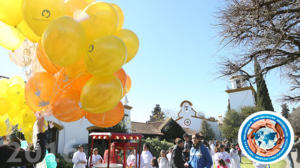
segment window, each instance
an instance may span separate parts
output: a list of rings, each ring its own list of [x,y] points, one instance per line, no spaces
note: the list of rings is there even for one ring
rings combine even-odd
[[[241,81],[242,80],[238,79],[236,81],[237,88],[241,88]]]

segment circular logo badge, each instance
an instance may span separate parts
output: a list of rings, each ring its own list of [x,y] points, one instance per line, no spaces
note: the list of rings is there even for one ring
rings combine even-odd
[[[185,121],[184,119],[184,123],[186,126],[190,126],[191,124],[191,120],[190,119],[186,119]]]
[[[290,151],[293,145],[294,139],[294,133],[292,128],[289,122],[285,118],[278,114],[274,112],[266,111],[262,111],[253,114],[246,118],[240,127],[238,137],[239,145],[243,153],[250,159],[255,162],[266,164],[273,163],[278,161],[284,158]]]

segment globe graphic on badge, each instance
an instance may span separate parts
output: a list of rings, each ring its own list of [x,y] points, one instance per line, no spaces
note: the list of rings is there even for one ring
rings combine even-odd
[[[257,145],[262,149],[266,150],[271,149],[275,146],[276,146],[277,142],[278,139],[277,134],[273,129],[269,128],[261,128],[255,133],[254,134],[256,145]]]

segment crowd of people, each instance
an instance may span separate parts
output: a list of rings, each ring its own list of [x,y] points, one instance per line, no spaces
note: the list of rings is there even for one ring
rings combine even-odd
[[[168,151],[162,150],[160,152],[160,157],[153,156],[150,150],[150,146],[147,142],[143,145],[143,149],[140,156],[133,151],[130,151],[126,161],[128,168],[136,168],[140,163],[140,168],[213,168],[215,164],[215,168],[240,168],[241,160],[241,156],[242,152],[237,143],[232,143],[226,140],[224,141],[217,141],[215,140],[207,141],[203,139],[205,138],[198,133],[193,135],[191,140],[188,134],[183,134],[183,139],[179,138],[176,138],[174,146],[170,147]],[[74,154],[73,158],[74,168],[84,168],[89,163],[90,157],[87,161],[82,147],[79,147],[79,150]],[[99,155],[99,151],[95,147],[93,154],[92,161],[93,165],[100,163],[108,163],[108,149],[104,153],[104,159]],[[116,152],[114,142],[111,146],[110,163],[122,163],[121,158]],[[253,162],[254,168],[267,168],[270,166],[268,165]]]

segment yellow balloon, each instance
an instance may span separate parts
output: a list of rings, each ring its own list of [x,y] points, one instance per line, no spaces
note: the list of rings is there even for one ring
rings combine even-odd
[[[118,18],[117,31],[121,30],[123,26],[124,22],[124,15],[122,10],[119,6],[115,4],[111,4],[115,10],[117,14]]]
[[[42,38],[33,32],[33,31],[23,19],[17,26],[17,29],[27,38],[31,41],[33,42],[37,42]]]
[[[0,118],[0,136],[6,136],[7,134],[8,128],[6,122],[6,120],[7,118],[1,115]]]
[[[87,37],[88,41],[90,42],[98,38],[113,34],[116,30],[118,22],[118,17],[116,12],[114,8],[109,3],[103,2],[96,2],[89,4],[85,9],[85,10],[75,19],[81,22],[84,27]]]
[[[83,109],[89,112],[100,113],[102,113],[112,109],[117,105],[122,97],[122,85],[119,79],[117,79],[113,74],[112,76],[102,77],[92,77],[85,85],[82,90],[80,99],[81,103]]]
[[[16,26],[22,19],[22,4],[23,0],[1,0],[0,3],[0,21],[1,21],[7,24],[12,26]]]
[[[65,0],[64,7],[64,9],[65,15],[73,17],[77,12],[81,12],[88,4],[89,3],[84,0]]]
[[[126,46],[127,50],[127,56],[126,63],[133,59],[137,53],[139,46],[139,40],[136,34],[130,30],[126,29],[123,29],[116,33],[116,35],[121,39],[122,39]]]
[[[63,67],[72,65],[78,61],[86,52],[86,40],[84,35],[84,31],[81,25],[72,18],[68,16],[63,16],[51,22],[42,37],[42,44],[44,48],[45,52],[49,58],[55,65]]]
[[[39,36],[41,36],[47,27],[50,22],[58,17],[63,15],[64,11],[64,0],[23,0],[23,16],[28,25],[33,31],[35,33]]]
[[[0,22],[0,46],[2,46],[10,50],[14,50],[20,47],[22,44],[24,40],[24,36],[16,29],[13,27],[6,24],[2,22]]]
[[[93,41],[89,47],[89,51],[85,58],[86,65],[88,72],[94,75],[100,76],[111,75],[115,72],[120,69],[125,62],[127,51],[126,52],[126,47],[123,41],[119,38],[115,36],[107,36]]]
[[[1,79],[0,82],[0,98],[3,97],[7,97],[7,91],[10,84],[10,83],[9,79]]]

